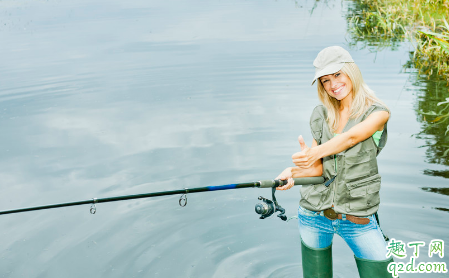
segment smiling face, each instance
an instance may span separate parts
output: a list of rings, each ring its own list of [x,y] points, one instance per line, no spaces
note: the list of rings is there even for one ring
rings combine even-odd
[[[350,79],[346,74],[341,71],[339,71],[330,75],[326,75],[319,78],[326,92],[332,97],[340,101],[344,99],[349,96],[352,97],[352,93],[353,87],[352,83]]]

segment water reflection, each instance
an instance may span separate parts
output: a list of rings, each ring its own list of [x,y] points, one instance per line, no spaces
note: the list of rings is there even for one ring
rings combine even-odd
[[[421,188],[425,191],[436,193],[440,194],[447,195],[449,196],[449,188],[436,188],[426,187]]]
[[[442,110],[445,106],[438,106],[438,103],[445,101],[449,96],[449,89],[447,81],[443,77],[433,74],[429,76],[425,76],[415,73],[413,76],[415,80],[413,84],[418,94],[418,101],[416,108],[418,119],[422,124],[423,131],[416,136],[426,141],[426,155],[428,162],[442,165],[449,166],[449,154],[447,150],[449,150],[448,121],[434,121],[437,117],[438,112]],[[426,174],[448,178],[449,176],[449,170],[428,170],[424,173]],[[430,115],[428,114],[433,111],[436,115]]]
[[[423,187],[422,190],[429,192],[437,193],[440,194],[449,196],[449,188],[439,188]],[[449,212],[449,208],[439,207],[433,207],[434,209],[442,211]]]
[[[449,212],[449,209],[447,208],[435,207],[434,209],[442,211]]]
[[[447,178],[449,179],[449,170],[433,170],[427,169],[422,172],[425,174],[431,176]]]

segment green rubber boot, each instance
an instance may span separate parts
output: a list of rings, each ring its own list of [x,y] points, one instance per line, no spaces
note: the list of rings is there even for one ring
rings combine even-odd
[[[389,278],[393,277],[391,273],[388,272],[388,264],[394,261],[392,257],[385,260],[380,261],[376,261],[372,260],[358,258],[354,256],[357,266],[360,278]]]
[[[333,276],[332,265],[332,244],[328,247],[324,248],[311,248],[304,244],[301,239],[302,262],[303,270],[303,278],[330,278]]]

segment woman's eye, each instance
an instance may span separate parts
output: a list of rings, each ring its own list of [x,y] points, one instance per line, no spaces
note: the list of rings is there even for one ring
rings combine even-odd
[[[335,76],[336,77],[340,76],[340,73],[336,73]]]
[[[323,80],[322,82],[323,84],[329,80]]]

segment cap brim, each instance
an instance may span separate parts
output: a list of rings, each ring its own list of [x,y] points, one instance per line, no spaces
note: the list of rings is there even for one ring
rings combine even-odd
[[[339,71],[343,67],[345,63],[340,63],[336,64],[330,65],[320,71],[316,73],[311,85],[313,85],[317,79],[323,76],[335,73]]]

